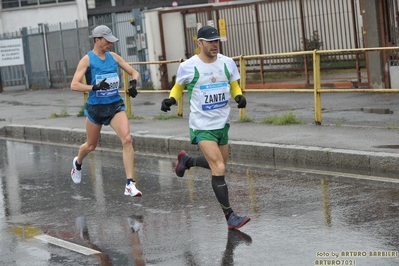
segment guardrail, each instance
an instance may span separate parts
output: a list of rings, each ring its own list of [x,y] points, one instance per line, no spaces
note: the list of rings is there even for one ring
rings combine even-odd
[[[321,69],[320,65],[321,61],[320,57],[323,55],[352,53],[379,52],[391,50],[399,50],[399,47],[379,47],[377,48],[364,48],[356,49],[334,50],[322,50],[306,51],[286,53],[255,55],[244,55],[233,57],[233,60],[239,61],[240,79],[240,84],[244,97],[246,93],[257,92],[262,92],[269,93],[273,92],[286,93],[314,93],[314,119],[316,125],[321,125],[322,121],[321,93],[353,93],[357,92],[368,93],[388,93],[399,92],[399,89],[361,89],[357,88],[353,89],[326,88],[322,88],[321,83]],[[247,89],[246,76],[247,78],[247,62],[248,60],[272,58],[279,57],[286,57],[305,56],[308,55],[312,56],[313,66],[313,89],[299,88],[294,88],[286,89],[282,88],[274,89],[270,88],[266,89],[259,88],[253,89]],[[129,80],[128,74],[124,71],[123,73],[124,86],[120,93],[124,94],[127,115],[132,115],[130,98],[128,94]],[[184,58],[175,60],[148,62],[127,62],[131,65],[165,64],[176,63],[180,63],[184,61]],[[139,90],[139,93],[169,93],[171,90]],[[178,102],[178,109],[177,111],[179,116],[183,115],[183,96]],[[241,119],[246,117],[246,109],[239,109],[239,117]],[[84,95],[84,101],[87,101],[87,92]]]
[[[343,50],[317,50],[305,52],[299,52],[275,54],[270,54],[250,56],[242,56],[238,57],[240,61],[240,69],[241,77],[240,84],[244,94],[247,92],[285,92],[314,93],[314,117],[316,125],[321,125],[322,119],[321,93],[352,93],[356,92],[379,93],[388,93],[399,92],[399,89],[327,89],[323,89],[321,86],[321,81],[320,58],[321,55],[333,54],[356,53],[361,53],[377,51],[399,50],[399,47],[382,47],[378,48],[347,49]],[[244,60],[282,56],[289,56],[308,55],[311,54],[313,59],[313,89],[246,89],[246,61]],[[240,117],[241,118],[245,117],[245,110],[241,110]]]

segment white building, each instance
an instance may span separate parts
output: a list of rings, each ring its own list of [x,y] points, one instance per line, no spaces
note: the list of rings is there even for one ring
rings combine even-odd
[[[86,0],[3,0],[0,10],[0,34],[18,32],[24,27],[31,28],[37,28],[40,23],[51,25],[55,24],[79,21],[87,24],[87,15]]]

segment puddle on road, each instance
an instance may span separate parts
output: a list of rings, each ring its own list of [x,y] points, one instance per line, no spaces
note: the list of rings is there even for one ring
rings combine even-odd
[[[376,108],[357,108],[353,109],[345,109],[342,111],[357,111],[366,113],[377,114],[391,114],[395,113],[390,109]],[[328,110],[322,109],[323,111],[327,111]]]
[[[328,110],[324,108],[322,108],[322,111],[325,112],[334,112],[338,111],[353,112],[361,112],[373,114],[394,114],[394,111],[390,109],[378,108],[356,108],[352,109],[332,110]]]
[[[383,114],[393,114],[394,112],[392,110],[388,109],[380,109],[376,108],[378,109],[370,108],[372,109],[364,108],[361,108],[357,109],[357,111],[361,111],[366,113]]]

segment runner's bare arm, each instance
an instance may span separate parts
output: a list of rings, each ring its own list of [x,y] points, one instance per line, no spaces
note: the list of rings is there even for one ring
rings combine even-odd
[[[89,85],[82,83],[82,80],[89,66],[90,61],[88,55],[85,55],[79,62],[76,70],[71,83],[71,90],[76,91],[80,91],[84,92],[91,91],[93,86],[89,84]]]

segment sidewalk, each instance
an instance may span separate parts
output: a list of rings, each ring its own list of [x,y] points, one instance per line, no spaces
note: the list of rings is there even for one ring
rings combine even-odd
[[[399,113],[399,96],[393,93],[326,93],[322,95],[322,126],[314,125],[313,94],[309,93],[247,93],[247,104],[246,115],[254,121],[247,123],[237,123],[239,114],[234,101],[232,104],[230,138],[230,153],[233,160],[242,161],[250,159],[254,163],[278,166],[283,165],[307,168],[327,168],[332,171],[356,172],[370,174],[383,173],[394,177],[399,170],[399,122],[396,114]],[[73,92],[68,89],[52,89],[48,90],[7,92],[0,93],[0,136],[20,140],[50,142],[79,146],[85,139],[85,118],[76,116],[83,105],[83,93]],[[182,149],[197,151],[197,146],[189,144],[188,117],[189,113],[187,95],[184,95],[184,111],[183,118],[167,120],[153,120],[160,115],[173,115],[177,113],[177,107],[172,107],[172,111],[166,114],[160,111],[161,100],[169,95],[165,93],[141,93],[131,102],[134,115],[143,118],[130,120],[135,149],[139,151],[152,150],[157,152],[174,154]],[[305,120],[308,124],[281,126],[257,123],[269,116],[279,115],[290,112]],[[108,148],[121,147],[111,127],[103,127],[103,132],[99,147]],[[49,118],[55,114],[68,113],[68,117]]]

